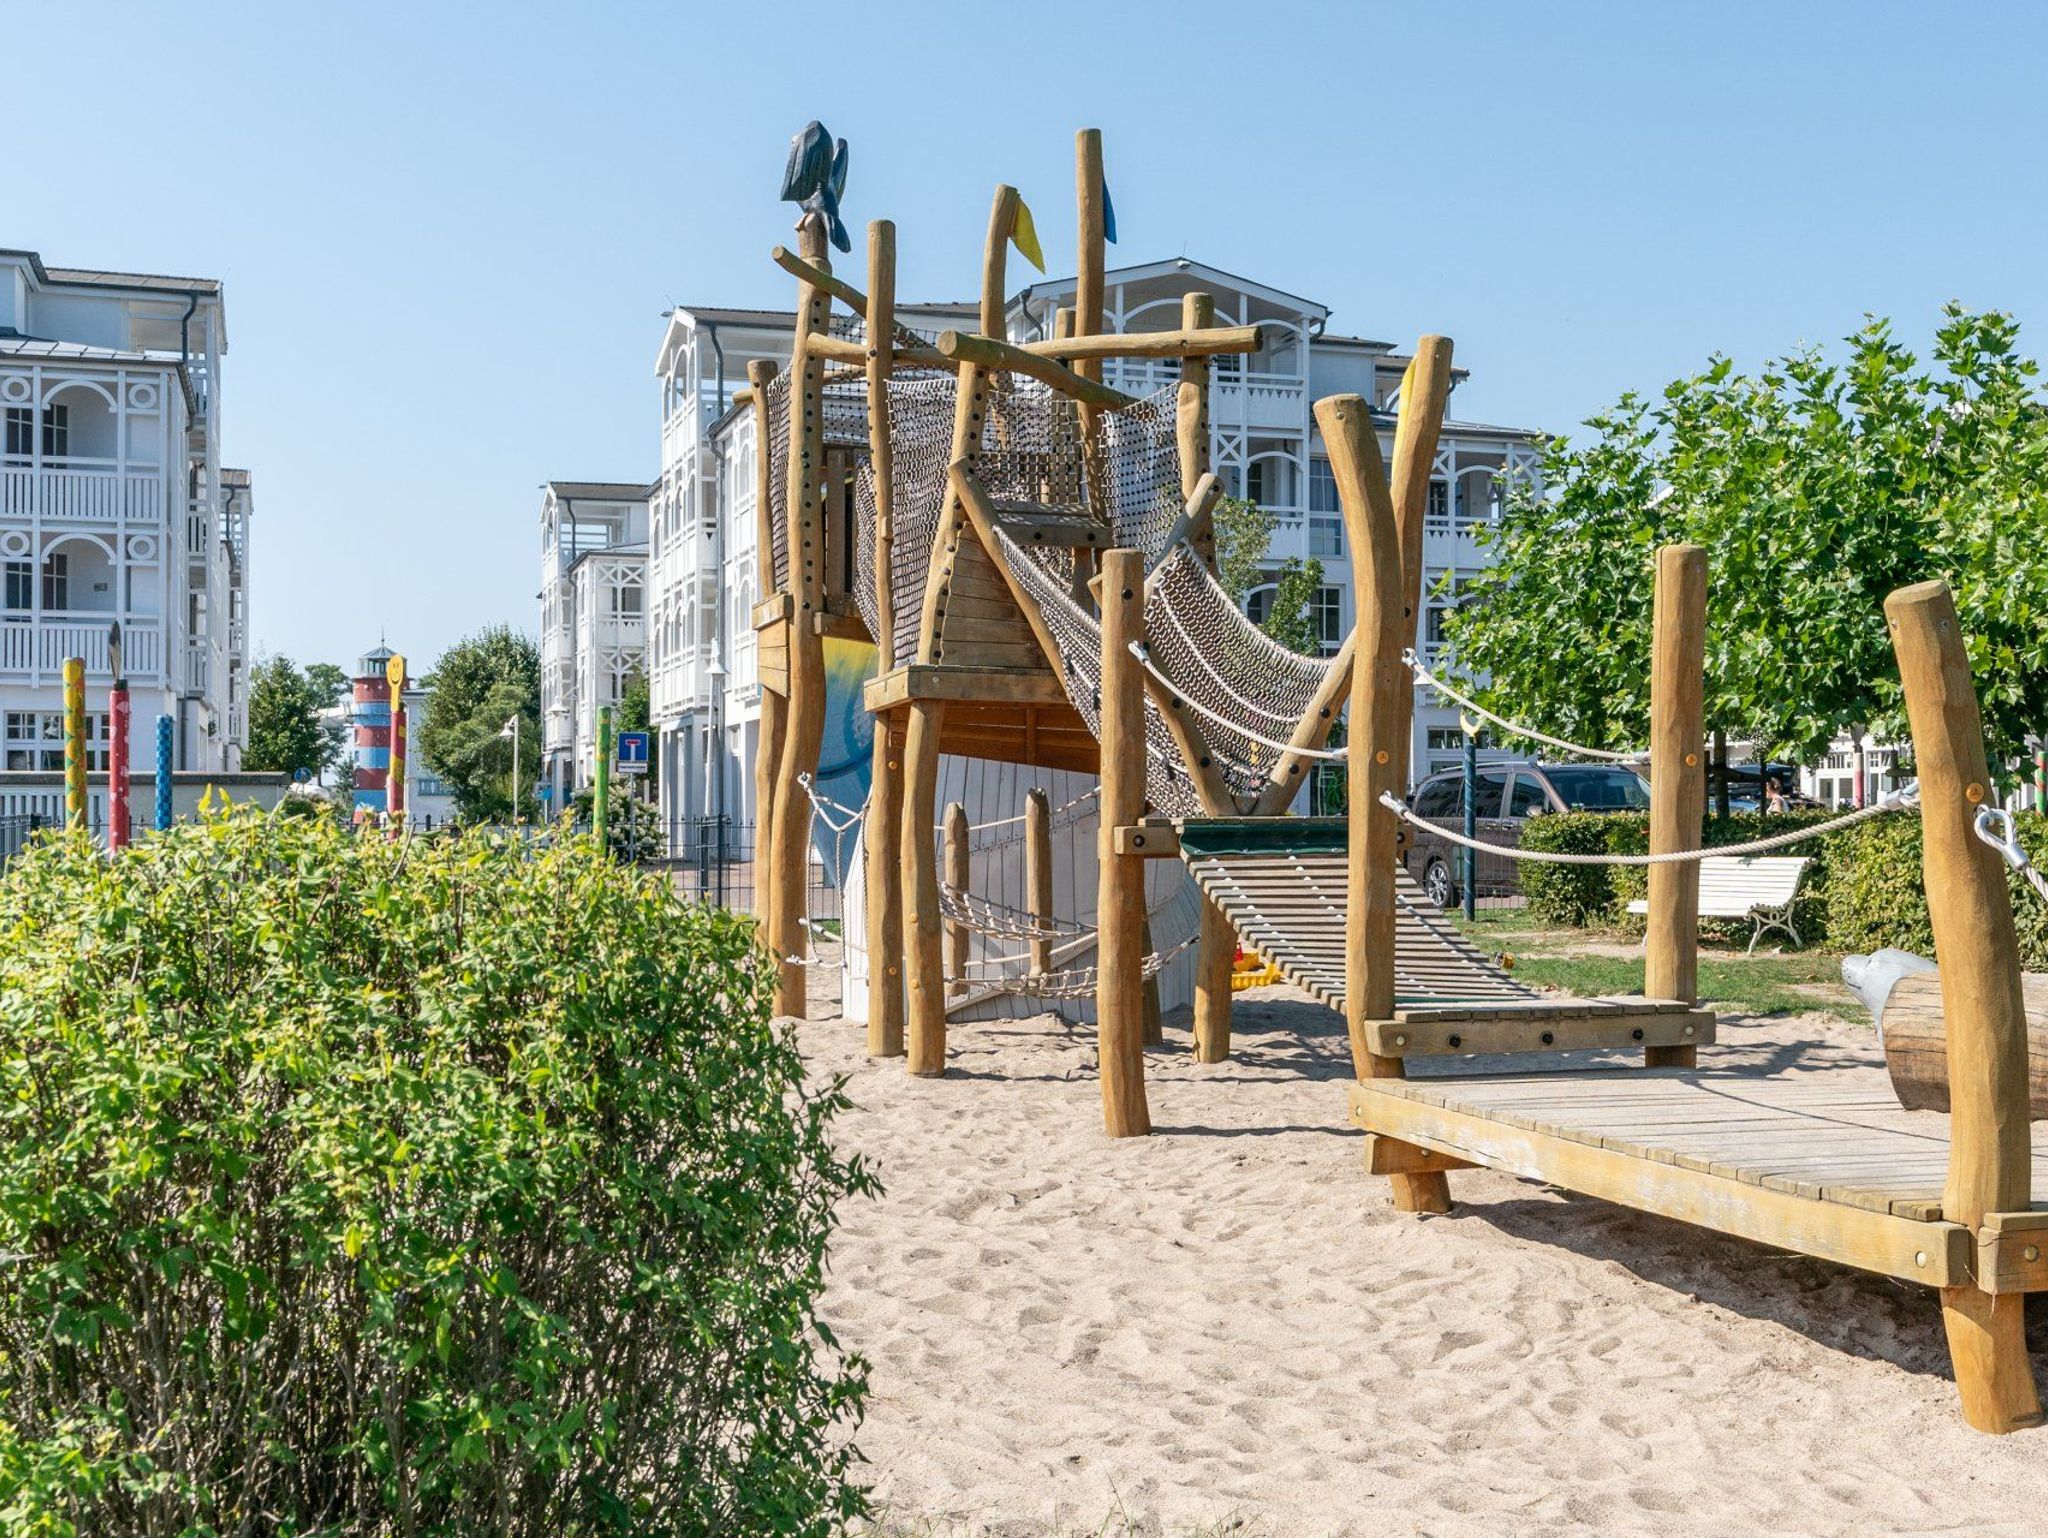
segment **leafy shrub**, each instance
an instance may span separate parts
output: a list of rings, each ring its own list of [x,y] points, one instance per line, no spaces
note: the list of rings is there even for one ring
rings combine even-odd
[[[80,836],[46,838],[0,880],[0,1392],[0,1526],[19,1534],[541,1535],[829,1532],[860,1508],[846,1435],[866,1395],[865,1364],[840,1354],[814,1311],[835,1201],[875,1189],[863,1165],[833,1155],[827,1126],[845,1102],[838,1085],[806,1089],[793,1037],[770,1024],[771,969],[744,919],[693,904],[572,842],[528,853],[479,835],[428,842],[353,837],[329,821],[239,813],[206,817],[107,860]]]
[[[607,842],[615,858],[625,860],[658,859],[665,853],[663,824],[656,804],[622,792],[614,781],[608,808]],[[576,794],[571,804],[574,826],[585,834],[594,830],[595,790],[587,787]]]
[[[1877,819],[1837,836],[1827,888],[1829,944],[1844,951],[1865,951],[1891,945],[1933,956],[1932,928],[1922,878],[1922,825],[1918,817],[1896,816]],[[2022,877],[2006,871],[2022,962],[2030,970],[2048,970],[2048,906]],[[2048,818],[2029,813],[2015,817],[2014,825],[2022,846],[2036,864],[2048,869]]]
[[[1553,864],[1531,861],[1517,866],[1521,887],[1532,915],[1546,922],[1580,927],[1608,919],[1614,907],[1613,867],[1601,865]],[[1630,820],[1626,814],[1566,813],[1530,818],[1523,825],[1521,843],[1524,848],[1558,853],[1601,854],[1609,852],[1609,839],[1615,823]]]

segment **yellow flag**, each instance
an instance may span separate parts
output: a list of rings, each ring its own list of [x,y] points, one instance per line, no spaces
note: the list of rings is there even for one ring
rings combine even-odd
[[[1022,256],[1041,272],[1045,271],[1044,261],[1031,211],[1020,197],[1017,203],[1011,234],[1011,241]]]

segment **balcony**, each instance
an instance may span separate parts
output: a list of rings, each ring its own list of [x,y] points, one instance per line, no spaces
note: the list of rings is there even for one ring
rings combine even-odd
[[[11,464],[0,468],[0,515],[20,517],[39,515],[46,520],[108,525],[159,523],[163,515],[163,479],[160,471],[64,466],[33,467]]]
[[[109,679],[108,628],[115,615],[68,611],[43,614],[40,621],[0,623],[0,675],[10,680],[44,683],[60,681],[64,661],[72,656],[84,659],[88,676]],[[159,621],[128,618],[122,620],[124,676],[139,682],[160,678],[163,665],[163,639]]]
[[[1211,374],[1210,416],[1213,425],[1258,430],[1305,431],[1307,419],[1307,380],[1297,372],[1264,372],[1233,369],[1219,359]],[[1104,362],[1104,382],[1131,395],[1145,396],[1178,383],[1181,369],[1177,362],[1148,359],[1124,359]]]

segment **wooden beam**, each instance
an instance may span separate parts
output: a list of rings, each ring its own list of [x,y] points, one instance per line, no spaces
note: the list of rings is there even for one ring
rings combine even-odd
[[[1359,635],[1355,626],[1331,661],[1323,679],[1287,740],[1288,748],[1275,762],[1253,813],[1259,817],[1283,815],[1299,793],[1308,766],[1315,761],[1307,755],[1324,746],[1350,691]]]
[[[755,853],[754,911],[762,938],[772,946],[777,930],[773,910],[774,882],[765,877],[765,862],[774,816],[777,781],[786,731],[786,698],[783,691],[773,687],[763,669],[754,770],[755,794]],[[761,592],[768,593],[774,584],[773,547],[776,523],[771,488],[771,463],[766,447],[771,438],[766,389],[776,375],[777,366],[770,360],[750,360],[747,365],[757,443],[755,487],[757,559]]]
[[[947,884],[956,891],[967,892],[971,882],[970,832],[964,803],[952,802],[946,806],[943,829],[943,847]],[[964,922],[954,920],[947,923],[945,934],[945,954],[950,993],[964,988],[969,954],[970,933]]]
[[[1211,367],[1206,355],[1189,355],[1181,361],[1181,381],[1176,393],[1176,437],[1184,497],[1191,499],[1203,476],[1210,471],[1211,451],[1210,402]],[[1225,328],[1214,328],[1214,303],[1212,294],[1196,291],[1182,295],[1182,331],[1191,335],[1212,335]],[[1193,539],[1207,566],[1213,571],[1215,564],[1213,522]],[[1255,348],[1260,340],[1257,327],[1253,327]]]
[[[902,957],[904,942],[900,848],[903,793],[900,735],[884,715],[874,718],[869,805],[861,834],[868,964],[867,1046],[871,1058],[903,1055],[906,1018]],[[870,291],[865,313],[869,342],[867,365],[871,481],[876,512],[874,557],[876,610],[881,633],[874,637],[881,671],[891,670],[894,657],[893,516],[893,456],[888,380],[893,369],[896,244],[894,223],[879,219],[869,224],[867,259]]]
[[[1885,610],[1900,669],[1920,787],[1924,879],[1947,1020],[1951,1149],[1942,1205],[1945,1217],[1974,1228],[1993,1212],[2023,1210],[2031,1206],[2026,1021],[2010,899],[2000,856],[1974,835],[1974,814],[1992,792],[1977,696],[1960,625],[1946,584],[1931,581],[1897,590],[1886,601]],[[1942,1293],[1944,1320],[1966,1421],[1976,1429],[2000,1433],[2042,1423],[2042,1413],[2026,1348],[2022,1297],[1959,1286]]]
[[[1044,934],[1030,942],[1031,964],[1033,972],[1044,974],[1053,970],[1054,936],[1052,931],[1053,869],[1049,796],[1043,787],[1034,787],[1027,791],[1024,816],[1024,849],[1026,908]]]
[[[813,339],[813,353],[833,362],[867,368],[873,357],[872,341],[860,342],[828,334]],[[892,347],[887,372],[899,369],[924,368],[956,368],[956,364],[932,348],[909,345]],[[868,334],[871,340],[875,334],[871,329]]]
[[[915,699],[1008,705],[1065,705],[1070,702],[1058,677],[1046,669],[949,668],[941,664],[909,664],[865,682],[863,703],[869,711],[886,710]]]
[[[941,332],[936,346],[941,356],[953,364],[973,363],[980,367],[1024,374],[1079,402],[1111,410],[1122,410],[1136,404],[1136,398],[1098,383],[1053,360],[988,335],[978,335],[949,329]]]
[[[770,250],[771,260],[803,284],[809,285],[838,300],[856,314],[864,315],[868,307],[867,296],[831,272],[828,259],[819,252],[799,255],[779,245]]]
[[[904,924],[906,973],[908,986],[906,1067],[913,1076],[934,1077],[944,1074],[946,1058],[946,1022],[942,924],[933,823],[945,704],[916,698],[907,707],[900,854],[905,907]]]
[[[2030,1211],[1986,1214],[1978,1231],[1975,1272],[1978,1288],[1992,1294],[2048,1291],[2048,1212]]]
[[[1375,1175],[1438,1173],[1453,1169],[1479,1168],[1472,1162],[1376,1133],[1366,1133],[1364,1164],[1367,1173]]]
[[[1179,858],[1180,842],[1178,834],[1171,824],[1147,818],[1135,825],[1113,829],[1114,844],[1117,854],[1145,858]]]
[[[1046,339],[1023,344],[1029,351],[1063,362],[1117,358],[1180,358],[1194,360],[1220,355],[1253,353],[1263,347],[1266,335],[1258,325],[1199,328],[1186,322],[1177,330],[1113,333]],[[1189,294],[1187,299],[1210,299],[1207,294]]]
[[[1402,551],[1402,591],[1408,644],[1421,648],[1420,624],[1427,495],[1450,388],[1453,343],[1447,337],[1423,335],[1404,372],[1394,441],[1389,490]],[[1396,763],[1398,784],[1404,792],[1411,780],[1413,732],[1411,689],[1407,728],[1403,733]]]
[[[1098,1061],[1106,1132],[1113,1138],[1150,1133],[1143,1064],[1145,883],[1142,861],[1116,852],[1114,832],[1142,816],[1145,792],[1145,729],[1141,670],[1127,646],[1143,638],[1143,553],[1126,549],[1105,553],[1101,643],[1101,780],[1098,846]]]
[[[1504,1012],[1499,1018],[1460,1018],[1448,1023],[1422,1023],[1409,1018],[1369,1021],[1365,1027],[1370,1050],[1385,1056],[1399,1057],[1643,1048],[1692,1048],[1714,1039],[1716,1023],[1712,1010],[1648,1014],[1570,1016],[1566,1011],[1572,1001],[1560,999],[1556,1011],[1520,1018]]]
[[[1662,853],[1701,848],[1706,786],[1703,701],[1707,587],[1706,551],[1697,545],[1673,544],[1657,551],[1653,605],[1650,852]],[[1697,1003],[1699,864],[1689,861],[1649,866],[1644,995]],[[1650,1067],[1693,1067],[1697,1050],[1685,1045],[1658,1045],[1645,1052]]]
[[[1412,701],[1412,682],[1399,655],[1406,644],[1402,597],[1402,557],[1375,425],[1368,403],[1358,395],[1339,395],[1316,402],[1315,414],[1330,460],[1345,521],[1360,646],[1351,686],[1345,946],[1346,1017],[1357,1077],[1403,1077],[1402,1060],[1372,1052],[1365,1024],[1394,1014],[1396,817],[1378,799],[1382,791],[1402,792],[1396,780],[1398,742]],[[1404,1211],[1443,1212],[1449,1209],[1448,1184],[1440,1172],[1390,1175],[1395,1206]]]

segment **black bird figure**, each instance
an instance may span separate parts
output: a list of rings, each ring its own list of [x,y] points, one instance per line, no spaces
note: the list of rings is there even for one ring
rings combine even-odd
[[[825,218],[831,243],[843,253],[851,253],[851,240],[841,220],[839,204],[847,176],[848,151],[845,139],[833,140],[820,121],[813,120],[792,140],[780,198],[784,201],[797,202],[806,214],[819,213]]]

